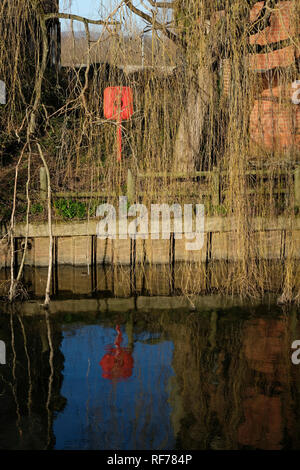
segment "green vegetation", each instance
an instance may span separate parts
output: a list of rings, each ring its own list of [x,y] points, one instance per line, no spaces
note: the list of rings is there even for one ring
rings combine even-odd
[[[59,199],[55,201],[54,206],[56,211],[58,215],[66,219],[73,219],[77,218],[81,219],[85,217],[87,212],[86,209],[86,205],[81,202],[68,199]]]
[[[35,203],[33,204],[32,204],[30,209],[32,214],[35,215],[43,213],[44,209],[43,205],[40,203]]]

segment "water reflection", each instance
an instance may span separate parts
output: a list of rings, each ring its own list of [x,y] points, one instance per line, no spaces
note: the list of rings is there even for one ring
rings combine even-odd
[[[65,397],[61,395],[62,373],[64,362],[64,357],[60,350],[62,338],[61,327],[45,314],[39,318],[25,318],[18,312],[11,310],[10,314],[0,315],[0,336],[6,345],[6,364],[0,366],[0,449],[48,449],[53,448],[55,440],[53,429],[53,422],[55,413],[62,411],[66,403]]]
[[[132,311],[124,313],[110,311],[91,314],[83,312],[73,315],[62,313],[55,316],[25,317],[19,312],[0,316],[0,337],[7,345],[7,364],[0,366],[0,448],[114,449],[300,449],[300,369],[291,362],[291,345],[294,339],[300,339],[299,311],[294,308],[287,310],[276,307],[261,306],[256,308],[249,306],[244,308],[218,309],[198,312],[176,311]]]
[[[170,376],[174,375],[172,364],[173,342],[162,339],[159,343],[151,344],[151,335],[133,328],[132,340],[135,346],[130,354],[130,336],[132,329],[131,315],[122,318],[118,327],[116,338],[115,319],[108,316],[99,323],[67,325],[63,325],[63,334],[62,351],[65,357],[64,381],[61,392],[68,400],[65,410],[57,416],[54,426],[57,449],[131,449],[172,448],[175,444],[172,427],[169,419],[171,408],[168,402],[167,384]],[[121,342],[128,346],[121,350],[121,356],[125,356],[128,362],[125,366],[118,362],[119,358],[107,352],[107,344],[113,344],[114,353],[120,353]],[[99,354],[102,359],[103,374],[99,373]]]
[[[132,355],[132,348],[128,347],[129,348],[122,347],[121,344],[123,339],[121,330],[119,325],[116,326],[117,336],[115,340],[114,345],[109,345],[105,347],[106,353],[101,360],[99,364],[101,365],[103,371],[102,376],[104,378],[116,381],[121,379],[125,379],[131,377],[133,368],[134,362]]]

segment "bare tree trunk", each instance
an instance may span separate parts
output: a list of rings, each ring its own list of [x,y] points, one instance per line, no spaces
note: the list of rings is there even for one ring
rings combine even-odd
[[[210,99],[208,90],[207,88],[210,80],[208,67],[200,67],[198,74],[198,78],[197,82],[191,80],[190,88],[188,91],[184,111],[181,118],[176,138],[174,149],[174,171],[188,173],[194,171],[200,154],[201,145],[203,141],[203,133],[205,125],[205,117],[206,117]]]

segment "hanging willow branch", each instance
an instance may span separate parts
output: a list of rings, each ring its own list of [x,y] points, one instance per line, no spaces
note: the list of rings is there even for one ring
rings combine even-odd
[[[44,306],[48,305],[50,301],[50,287],[52,274],[53,252],[53,242],[52,225],[51,202],[51,195],[50,174],[49,169],[45,158],[39,143],[37,143],[37,147],[42,161],[46,171],[47,177],[47,197],[48,219],[49,241],[49,248],[48,269],[48,273],[46,286]]]
[[[15,213],[16,209],[17,189],[18,177],[20,165],[22,161],[27,145],[25,145],[22,150],[15,169],[14,189],[13,196],[13,203],[10,221],[10,227],[9,231],[10,239],[10,273],[11,275],[10,280],[9,299],[10,303],[14,299],[16,292],[16,281],[14,277],[14,244],[15,240],[14,236],[15,226]]]

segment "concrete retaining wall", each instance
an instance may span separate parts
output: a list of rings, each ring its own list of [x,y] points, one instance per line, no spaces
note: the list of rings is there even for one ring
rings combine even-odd
[[[68,265],[79,266],[97,264],[117,264],[128,265],[138,263],[165,264],[177,262],[204,262],[212,260],[221,260],[236,261],[244,257],[247,247],[241,244],[235,220],[227,218],[213,217],[205,219],[204,240],[203,249],[189,252],[186,248],[186,238],[178,239],[171,233],[168,239],[161,239],[131,240],[110,239],[102,240],[96,237],[96,220],[81,223],[77,222],[54,224],[53,229],[54,242],[53,259],[59,265]],[[281,259],[290,254],[295,258],[300,258],[300,218],[293,220],[293,225],[287,226],[287,221],[279,218],[269,221],[259,218],[253,220],[254,234],[253,232],[254,242],[250,244],[253,257],[257,256],[261,259]],[[25,265],[44,267],[48,265],[49,241],[47,224],[32,225],[29,228],[29,247],[27,251]],[[15,262],[19,263],[22,255],[22,247],[26,231],[25,224],[16,226],[15,235]],[[0,268],[10,266],[10,248],[4,238],[0,243]]]

